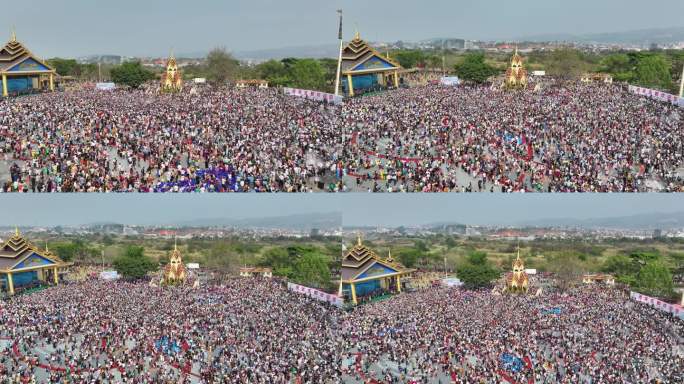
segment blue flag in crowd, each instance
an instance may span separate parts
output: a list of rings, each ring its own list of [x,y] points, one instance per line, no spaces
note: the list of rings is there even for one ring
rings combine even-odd
[[[516,373],[522,370],[523,366],[523,360],[514,355],[508,353],[504,353],[500,355],[500,360],[506,370],[512,372]]]

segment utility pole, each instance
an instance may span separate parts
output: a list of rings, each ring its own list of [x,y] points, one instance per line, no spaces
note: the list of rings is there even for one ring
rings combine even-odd
[[[335,84],[335,95],[339,97],[339,88],[341,72],[342,53],[343,47],[343,13],[342,9],[338,9],[337,12],[339,15],[339,30],[338,34],[339,44],[339,55],[338,59],[336,75]]]
[[[445,46],[446,40],[445,38],[442,42],[443,43],[442,52],[442,75],[445,76],[446,76],[446,50]]]
[[[680,86],[679,97],[682,98],[684,97],[684,63],[682,66],[682,73],[680,81]]]

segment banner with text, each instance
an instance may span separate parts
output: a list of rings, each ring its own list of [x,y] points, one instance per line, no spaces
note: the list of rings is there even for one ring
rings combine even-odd
[[[284,88],[284,93],[287,95],[305,98],[311,100],[319,101],[323,101],[336,104],[340,104],[343,100],[341,96],[337,96],[333,94],[323,92],[308,90],[292,88],[288,88]]]
[[[639,95],[645,96],[656,100],[668,102],[679,106],[684,108],[684,99],[674,95],[664,92],[636,86],[629,85],[629,92]]]
[[[684,307],[674,304],[670,304],[654,298],[638,293],[634,292],[630,292],[630,298],[636,301],[647,304],[660,310],[666,312],[671,313],[676,316],[684,320]]]
[[[320,301],[324,301],[336,306],[341,307],[343,306],[343,300],[339,296],[333,295],[311,288],[288,282],[288,290],[299,293],[303,294],[309,297]]]

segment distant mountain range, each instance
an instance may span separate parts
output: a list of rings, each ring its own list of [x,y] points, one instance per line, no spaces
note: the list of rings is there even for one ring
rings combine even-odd
[[[670,28],[655,28],[605,33],[579,34],[539,34],[513,38],[509,37],[498,40],[507,41],[553,42],[560,41],[565,42],[588,43],[637,45],[661,44],[670,44],[684,41],[684,27],[674,27]],[[337,56],[337,44],[333,42],[331,44],[304,46],[296,46],[268,49],[241,51],[234,52],[236,58],[244,60],[257,60],[280,59],[288,57],[333,58]],[[190,53],[182,56],[191,58],[207,56],[205,52]],[[421,41],[426,42],[440,41],[453,38],[436,38]],[[482,40],[471,36],[470,40]]]
[[[660,229],[665,229],[663,230],[684,228],[684,211],[679,212],[667,213],[653,213],[613,217],[588,219],[554,218],[524,221],[512,224],[512,225],[543,227],[571,227],[576,228],[599,229],[603,228],[608,229],[647,230]]]
[[[319,213],[303,214],[257,218],[232,219],[228,217],[198,219],[178,222],[172,225],[190,227],[198,227],[219,226],[245,228],[294,229],[300,230],[321,229],[334,229],[342,227],[342,213],[338,212],[331,212],[327,213]]]
[[[338,212],[330,212],[326,213],[317,213],[267,217],[253,218],[236,218],[224,217],[204,218],[173,222],[151,222],[138,224],[134,223],[130,223],[127,225],[149,227],[155,226],[184,227],[229,227],[242,228],[289,229],[304,230],[317,229],[328,230],[340,228],[342,225],[342,213]],[[123,224],[112,222],[95,222],[82,225],[85,227],[96,228],[118,226]]]
[[[524,41],[533,41],[537,42],[560,41],[586,43],[621,44],[626,44],[647,45],[652,43],[661,44],[669,44],[684,41],[684,27],[674,27],[672,28],[656,28],[635,30],[619,32],[584,34],[542,34],[520,37],[515,40]]]
[[[273,59],[281,59],[289,57],[314,58],[318,59],[323,58],[334,58],[338,56],[338,44],[334,43],[330,44],[306,46],[285,47],[280,48],[234,52],[235,57],[241,60],[255,60],[259,61]]]
[[[511,221],[489,224],[494,226],[523,228],[527,227],[546,228],[568,228],[589,229],[593,230],[600,229],[649,230],[660,229],[667,230],[684,228],[684,211],[679,212],[667,213],[653,213],[612,217],[586,219],[564,218],[549,218],[515,221]],[[464,224],[452,222],[436,222],[423,226],[428,228],[439,229],[449,228],[454,229],[458,229]],[[375,227],[368,227],[369,230]]]

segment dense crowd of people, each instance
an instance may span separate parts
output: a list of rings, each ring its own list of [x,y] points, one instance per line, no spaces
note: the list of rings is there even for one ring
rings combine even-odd
[[[0,303],[0,383],[63,383],[170,383],[185,382],[218,383],[496,383],[641,383],[645,382],[680,383],[684,380],[684,321],[632,300],[620,290],[596,287],[578,288],[562,293],[551,290],[540,295],[512,295],[434,287],[364,304],[348,312],[288,291],[280,281],[264,279],[229,279],[220,284],[209,284],[197,289],[152,287],[147,284],[90,280],[51,288],[36,293],[18,296]]]
[[[643,304],[632,302],[622,291],[595,287],[578,289],[565,293],[552,292],[541,295],[496,295],[489,292],[472,292],[455,289],[433,288],[362,306],[346,316],[342,323],[344,346],[344,378],[347,382],[420,383],[454,382],[459,383],[643,383],[651,382],[678,383],[684,382],[684,321]]]
[[[560,86],[547,86],[539,91],[515,92],[479,87],[420,87],[349,101],[342,111],[345,126],[356,127],[354,132],[357,145],[346,146],[341,157],[354,172],[375,181],[374,190],[445,191],[487,191],[610,192],[643,191],[648,190],[681,191],[684,184],[682,169],[684,162],[684,117],[680,108],[630,94],[619,86],[575,84]]]
[[[278,90],[206,88],[177,95],[159,95],[148,90],[104,92],[88,90],[38,95],[0,101],[0,157],[3,192],[212,192],[403,191],[414,192],[459,191],[542,191],[557,192],[592,191],[681,191],[684,185],[684,122],[679,108],[628,93],[620,86],[573,84],[560,86],[548,86],[539,91],[511,92],[483,87],[444,87],[433,85],[389,91],[382,94],[348,100],[344,105],[330,105],[282,95]]]
[[[268,280],[232,279],[221,285],[211,285],[197,290],[181,288],[157,288],[142,284],[91,281],[55,287],[34,294],[18,296],[5,303],[0,302],[0,347],[5,340],[6,350],[0,349],[0,383],[177,383],[181,382],[214,383],[339,383],[338,339],[335,334],[339,314],[336,308],[288,291],[280,282]]]

